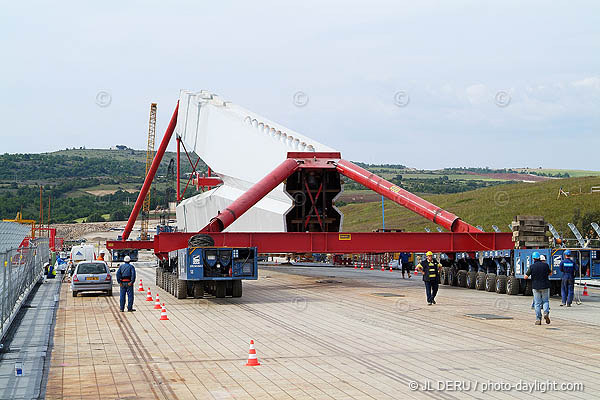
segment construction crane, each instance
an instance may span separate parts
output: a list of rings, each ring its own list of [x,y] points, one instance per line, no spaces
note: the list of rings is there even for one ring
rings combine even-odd
[[[152,102],[150,109],[149,126],[147,144],[145,176],[147,176],[153,160],[154,158],[155,136],[157,104]],[[146,196],[144,199],[142,211],[140,240],[148,240],[150,239],[148,231],[150,210],[150,196],[151,192],[149,189]]]

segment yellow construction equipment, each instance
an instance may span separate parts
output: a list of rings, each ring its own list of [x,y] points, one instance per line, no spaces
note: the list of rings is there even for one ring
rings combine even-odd
[[[157,104],[152,102],[150,109],[149,126],[147,143],[146,164],[145,176],[147,176],[155,154],[154,150],[155,142],[156,118]],[[141,229],[140,240],[148,240],[150,239],[148,231],[150,208],[150,198],[151,190],[148,191],[143,203],[141,225]]]
[[[35,226],[37,222],[35,220],[25,219],[22,218],[22,212],[18,211],[15,219],[3,219],[3,221],[8,222],[14,222],[24,224],[30,224],[31,226],[31,237],[35,239]]]

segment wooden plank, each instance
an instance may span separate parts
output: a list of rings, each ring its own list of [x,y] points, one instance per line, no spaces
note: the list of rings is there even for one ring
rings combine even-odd
[[[528,221],[528,223],[541,222],[543,223],[544,221],[544,217],[540,216],[533,216],[519,215],[516,217],[516,221]]]

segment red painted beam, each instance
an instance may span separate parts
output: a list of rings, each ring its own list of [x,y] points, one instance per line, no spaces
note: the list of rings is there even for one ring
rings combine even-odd
[[[159,165],[165,152],[175,128],[177,121],[179,102],[178,102],[173,114],[170,122],[149,170],[135,204],[133,208],[122,236],[123,241],[127,240],[132,230],[145,198],[149,190]]]
[[[449,253],[460,252],[473,252],[483,250],[501,250],[513,248],[512,233],[483,232],[479,233],[427,233],[387,232],[351,233],[327,232],[300,232],[296,233],[262,232],[253,233],[249,232],[211,232],[210,236],[215,240],[215,246],[222,247],[250,247],[257,246],[260,253],[356,253],[407,252],[421,252],[428,251]],[[107,248],[112,249],[132,248],[143,249],[153,248],[156,254],[161,254],[187,247],[188,239],[196,233],[162,233],[154,237],[154,242],[146,241],[133,241],[123,242],[117,241],[107,242]]]
[[[337,169],[340,173],[369,188],[391,200],[443,227],[452,232],[481,232],[479,229],[459,219],[459,217],[449,212],[444,210],[425,200],[374,174],[348,161],[342,159],[337,162]]]
[[[203,232],[221,232],[234,222],[238,218],[291,175],[298,167],[298,161],[288,158],[277,167],[270,173],[254,185],[215,217],[200,231]]]
[[[216,177],[212,176],[214,177],[198,177],[193,179],[192,182],[195,186],[216,186],[223,183],[223,181],[218,177]]]

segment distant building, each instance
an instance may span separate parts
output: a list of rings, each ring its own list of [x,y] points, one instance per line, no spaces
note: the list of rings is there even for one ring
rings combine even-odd
[[[127,146],[123,145],[116,145],[116,147],[115,145],[116,149],[121,150],[127,150],[128,148]]]

